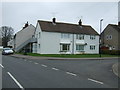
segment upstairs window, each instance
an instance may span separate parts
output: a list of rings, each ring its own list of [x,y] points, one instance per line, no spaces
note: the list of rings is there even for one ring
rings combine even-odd
[[[95,35],[90,35],[90,39],[93,40],[95,39]]]
[[[95,45],[91,45],[90,48],[90,50],[95,50]]]
[[[106,35],[106,40],[111,40],[112,39],[112,35]]]
[[[61,38],[65,39],[69,39],[70,38],[70,34],[61,33]]]
[[[77,34],[76,37],[76,39],[80,40],[84,40],[84,35]]]

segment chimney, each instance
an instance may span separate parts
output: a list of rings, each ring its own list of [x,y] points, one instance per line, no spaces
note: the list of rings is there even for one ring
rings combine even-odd
[[[23,29],[27,27],[28,27],[29,23],[28,25],[28,20],[27,22],[23,28]]]
[[[80,19],[78,23],[79,23],[80,26],[82,26],[82,20]]]
[[[56,24],[56,18],[51,19],[54,21],[52,21],[55,26]]]

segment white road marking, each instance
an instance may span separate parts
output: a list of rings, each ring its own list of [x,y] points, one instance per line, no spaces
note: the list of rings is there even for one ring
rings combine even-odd
[[[1,63],[0,65],[3,69],[4,67]]]
[[[55,70],[59,70],[60,69],[54,68],[51,69]]]
[[[33,64],[37,64],[39,63],[35,63]]]
[[[23,60],[26,61],[28,60]]]
[[[77,76],[76,74],[69,72],[65,72],[70,75]]]
[[[0,65],[3,69],[4,67],[1,63]]]
[[[42,64],[41,65],[41,66],[46,67],[48,67],[46,65]]]
[[[7,72],[8,74],[15,82],[22,90],[24,90],[23,86],[16,80],[10,72]]]
[[[101,84],[105,84],[104,83],[93,79],[88,78],[88,80]]]

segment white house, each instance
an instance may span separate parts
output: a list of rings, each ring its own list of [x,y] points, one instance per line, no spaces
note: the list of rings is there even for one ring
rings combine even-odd
[[[23,29],[18,32],[15,34],[13,39],[8,42],[8,46],[12,46],[16,52],[22,52],[26,50],[26,52],[32,52],[32,43],[37,41],[34,39],[35,28],[31,23],[29,26],[28,21],[23,28]]]
[[[99,52],[99,34],[90,26],[86,25],[82,25],[82,21],[80,20],[78,24],[72,24],[68,23],[56,22],[56,20],[54,17],[52,22],[48,21],[44,21],[38,20],[36,27],[35,34],[35,38],[37,38],[37,43],[34,43],[33,46],[33,53],[46,54],[80,54],[84,53],[89,54],[98,54]]]

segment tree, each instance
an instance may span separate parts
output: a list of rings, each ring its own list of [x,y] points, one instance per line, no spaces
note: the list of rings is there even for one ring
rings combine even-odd
[[[12,37],[14,33],[14,29],[12,27],[6,26],[2,26],[0,30],[1,31],[2,39],[2,43],[3,47],[7,47],[7,43],[9,42]]]

